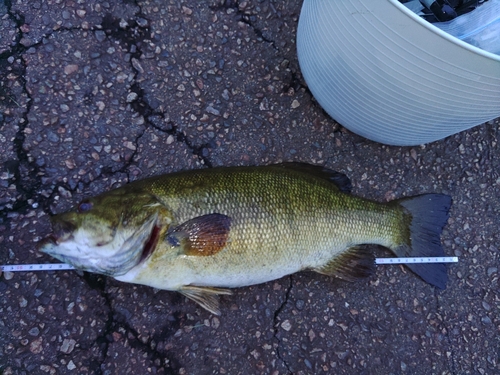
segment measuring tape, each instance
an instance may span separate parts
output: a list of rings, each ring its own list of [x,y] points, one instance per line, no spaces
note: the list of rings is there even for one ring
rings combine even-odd
[[[458,263],[458,257],[404,257],[402,258],[376,258],[374,263],[383,265],[400,264],[431,263]],[[57,263],[53,264],[32,264],[10,265],[0,265],[0,270],[3,271],[15,272],[28,271],[44,271],[67,270],[73,270],[76,268],[72,265],[61,263]]]
[[[405,264],[426,263],[454,263],[458,262],[458,257],[403,257],[401,258],[376,258],[375,261],[376,264]]]
[[[25,271],[38,271],[61,270],[73,270],[76,268],[72,265],[61,263],[57,263],[55,264],[33,264],[11,265],[0,265],[0,270],[5,272],[6,271],[12,272]]]

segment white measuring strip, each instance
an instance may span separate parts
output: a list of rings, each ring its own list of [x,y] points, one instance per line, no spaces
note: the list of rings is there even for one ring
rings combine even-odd
[[[426,263],[454,263],[458,262],[458,257],[405,257],[401,258],[375,258],[375,264],[403,264]],[[31,264],[9,265],[0,265],[0,270],[5,272],[6,271],[13,272],[28,271],[73,270],[76,268],[71,265],[62,263],[55,263],[53,264]]]
[[[458,262],[458,257],[403,257],[401,258],[376,258],[375,263],[378,264],[405,264],[426,263],[454,263]]]
[[[31,264],[9,265],[0,265],[0,270],[5,272],[6,271],[12,272],[23,271],[38,271],[61,270],[73,270],[76,268],[71,265],[62,263],[56,263],[54,264]]]

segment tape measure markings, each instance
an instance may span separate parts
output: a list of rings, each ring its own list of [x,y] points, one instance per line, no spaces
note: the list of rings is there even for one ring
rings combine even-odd
[[[405,264],[426,263],[458,263],[458,257],[403,257],[401,258],[376,258],[375,263],[378,264]]]
[[[72,265],[61,263],[55,263],[53,264],[29,264],[7,265],[0,265],[0,270],[5,272],[7,271],[11,272],[30,271],[39,271],[62,270],[73,270],[76,268]]]

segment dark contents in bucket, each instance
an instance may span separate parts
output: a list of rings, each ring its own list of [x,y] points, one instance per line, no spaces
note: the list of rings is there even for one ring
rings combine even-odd
[[[467,13],[473,10],[478,6],[488,0],[419,0],[423,7],[421,16],[429,22],[442,22],[449,21],[459,16]],[[401,3],[409,3],[416,0],[400,0]]]

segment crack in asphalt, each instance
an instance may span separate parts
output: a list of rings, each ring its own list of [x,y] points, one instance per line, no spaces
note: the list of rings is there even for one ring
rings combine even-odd
[[[7,50],[0,54],[0,64],[7,64],[9,57],[21,61],[20,70],[17,75],[22,89],[22,94],[27,96],[26,105],[13,142],[14,149],[17,160],[8,160],[3,164],[11,176],[8,180],[9,184],[14,185],[19,196],[13,201],[0,206],[0,224],[7,223],[10,212],[25,212],[30,209],[39,206],[45,213],[50,213],[50,205],[59,188],[72,192],[77,191],[78,185],[71,187],[67,183],[59,182],[46,187],[42,182],[42,169],[36,164],[35,160],[30,160],[28,153],[23,147],[26,139],[25,130],[29,125],[28,117],[33,102],[27,86],[26,72],[27,68],[23,54],[29,49],[41,45],[43,40],[58,33],[66,31],[82,30],[78,27],[70,28],[61,28],[42,36],[39,42],[26,46],[20,43],[24,35],[21,27],[25,21],[23,15],[12,13],[12,2],[7,0],[6,4],[8,17],[16,23],[17,32],[14,45]],[[209,167],[212,166],[207,154],[207,149],[215,146],[209,142],[198,146],[193,145],[189,138],[172,123],[167,130],[155,125],[150,117],[157,116],[164,118],[164,113],[155,112],[146,100],[144,92],[135,79],[139,71],[133,60],[141,56],[142,52],[138,44],[148,37],[150,30],[147,25],[147,21],[139,10],[132,19],[126,21],[126,26],[122,25],[123,20],[107,15],[103,17],[101,24],[91,28],[96,30],[101,28],[106,32],[107,36],[125,45],[131,56],[131,68],[136,73],[129,92],[135,92],[139,98],[131,103],[131,108],[146,120],[146,128],[133,140],[136,148],[122,167],[116,170],[109,170],[103,169],[95,179],[118,173],[125,173],[130,181],[129,168],[133,164],[139,148],[138,143],[148,127],[152,127],[169,135],[173,135],[178,142],[184,143],[191,152],[199,158],[200,162]],[[0,95],[8,100],[10,105],[20,106],[17,100],[0,85]],[[88,186],[91,182],[86,183],[82,181],[83,186]]]
[[[7,14],[12,21],[16,24],[17,32],[13,47],[1,54],[0,55],[0,60],[2,59],[2,55],[6,54],[9,55],[13,54],[13,51],[18,48],[24,48],[20,42],[22,38],[23,34],[21,27],[24,23],[25,20],[23,15],[12,12],[12,0],[4,0],[4,4],[7,10]]]
[[[143,117],[146,123],[146,127],[150,127],[169,135],[173,135],[178,142],[184,143],[191,152],[198,157],[201,163],[209,167],[213,166],[207,155],[207,149],[215,146],[211,143],[206,143],[196,147],[189,139],[185,133],[179,130],[177,125],[170,121],[166,129],[155,124],[153,118],[156,117],[165,118],[165,113],[156,111],[151,106],[148,102],[144,91],[140,85],[136,80],[142,69],[138,60],[143,53],[139,44],[149,37],[150,30],[147,24],[147,20],[142,14],[142,9],[135,16],[137,20],[126,20],[127,26],[123,27],[120,19],[111,17],[111,15],[106,15],[101,23],[103,29],[109,37],[113,38],[121,43],[124,43],[131,56],[130,62],[134,75],[130,89],[130,93],[135,93],[137,97],[129,104],[135,112]],[[130,159],[130,163],[121,169],[126,169],[133,164],[134,157],[137,153],[139,139],[143,136],[144,132],[135,139],[136,149]],[[140,5],[136,3],[140,9]]]
[[[8,179],[9,183],[14,185],[21,199],[16,198],[14,202],[0,206],[0,224],[7,222],[9,214],[13,212],[24,212],[31,208],[34,202],[39,201],[39,195],[38,190],[41,185],[41,181],[39,168],[34,161],[29,159],[28,154],[23,148],[25,137],[25,130],[29,123],[28,117],[32,104],[32,99],[27,87],[26,71],[27,69],[26,62],[22,55],[28,48],[20,43],[23,36],[23,32],[21,27],[24,23],[24,16],[12,13],[12,2],[8,0],[4,2],[7,8],[7,13],[10,19],[15,22],[18,32],[16,36],[15,45],[8,50],[0,54],[0,65],[2,67],[8,63],[10,58],[15,58],[10,65],[17,64],[13,69],[19,69],[16,75],[22,89],[22,94],[26,95],[26,107],[22,114],[22,117],[17,124],[18,128],[13,141],[13,147],[17,160],[9,160],[4,163],[4,167],[9,171],[12,177]],[[9,93],[5,92],[6,96],[12,104],[22,107],[16,99]],[[0,95],[4,94],[4,89],[2,84]],[[1,77],[3,82],[5,77]]]
[[[108,335],[113,332],[111,331],[113,324],[113,310],[111,301],[105,289],[106,278],[100,275],[96,275],[84,272],[82,278],[90,288],[96,291],[104,298],[108,313],[103,332],[95,339],[93,344],[98,346],[102,354],[102,360],[97,362],[92,368],[92,372],[97,375],[102,375],[103,373],[102,368],[108,356],[109,344]]]
[[[289,275],[289,285],[285,293],[285,297],[283,301],[276,311],[275,311],[273,319],[274,333],[273,337],[278,343],[276,351],[277,356],[279,360],[283,363],[289,374],[293,374],[293,372],[290,368],[283,355],[280,349],[281,341],[279,330],[280,326],[278,320],[281,313],[284,309],[288,303],[290,296],[291,291],[293,287],[293,279],[294,281],[293,275]]]
[[[26,46],[20,43],[23,37],[22,25],[25,23],[23,15],[12,12],[12,4],[11,0],[6,0],[7,14],[16,23],[17,33],[15,43],[10,49],[0,54],[0,62],[5,61],[12,56],[22,61],[22,71],[19,78],[23,91],[27,98],[26,108],[14,140],[14,147],[18,161],[9,161],[5,166],[12,176],[8,181],[15,186],[20,198],[15,200],[13,204],[7,203],[0,213],[0,223],[6,223],[10,212],[24,212],[38,204],[45,212],[50,213],[50,203],[60,187],[73,193],[77,190],[77,186],[72,187],[65,183],[60,182],[49,187],[43,185],[41,177],[42,170],[23,148],[26,136],[24,132],[29,124],[28,115],[31,109],[32,99],[26,86],[26,63],[22,56],[28,49],[36,47],[41,44],[43,39],[64,31],[80,30],[80,27],[68,28],[62,28],[52,31],[41,38],[39,42]],[[180,130],[178,125],[170,121],[166,128],[155,124],[153,117],[165,118],[165,114],[161,112],[156,112],[148,103],[143,90],[135,80],[141,69],[134,63],[142,54],[139,44],[149,37],[150,31],[146,17],[142,13],[141,5],[135,2],[139,9],[134,18],[124,21],[113,17],[109,14],[104,16],[100,24],[90,28],[90,30],[100,29],[105,31],[107,36],[125,46],[131,57],[130,63],[135,75],[129,91],[137,94],[137,99],[130,103],[131,107],[137,114],[142,115],[146,123],[146,129],[134,139],[136,148],[122,167],[117,170],[103,170],[95,179],[117,173],[125,173],[130,181],[129,168],[133,164],[139,148],[139,141],[149,127],[175,137],[176,141],[185,144],[192,154],[197,156],[200,162],[208,167],[212,167],[208,150],[217,147],[212,141],[196,146],[184,132]],[[278,49],[274,41],[264,35],[263,31],[256,27],[249,14],[242,9],[239,1],[226,0],[222,5],[210,7],[214,10],[232,9],[239,15],[239,20],[250,26],[254,31],[257,37],[269,44],[276,50]],[[297,90],[304,87],[297,72],[291,71],[290,82],[285,84],[284,91]],[[83,187],[91,184],[82,181]],[[9,99],[17,104],[13,97]],[[45,191],[51,190],[50,195]]]
[[[264,35],[264,32],[255,25],[252,20],[252,15],[245,12],[243,4],[238,0],[225,0],[221,5],[210,6],[210,9],[214,11],[219,11],[231,9],[239,16],[239,21],[243,22],[252,28],[258,38],[262,39],[265,42],[270,44],[275,50],[279,50],[275,42],[270,38]],[[277,13],[276,9],[271,4],[272,10]]]
[[[280,50],[275,41],[271,38],[265,35],[264,31],[255,25],[255,23],[252,19],[254,16],[245,12],[245,8],[239,0],[225,0],[222,4],[215,6],[211,6],[210,9],[214,11],[221,11],[231,9],[238,15],[240,21],[249,26],[254,32],[256,36],[266,43],[270,44],[275,51],[280,52]],[[283,82],[284,84],[283,92],[292,95],[302,89],[312,98],[314,98],[308,87],[303,82],[301,78],[301,73],[290,69],[290,78],[289,82]],[[269,6],[275,14],[279,13],[270,1]],[[321,108],[319,104],[316,105]]]
[[[208,167],[212,167],[212,163],[209,159],[207,150],[210,148],[214,148],[216,146],[210,141],[199,146],[195,146],[184,132],[180,131],[178,125],[171,121],[168,122],[166,127],[157,125],[154,120],[159,117],[159,118],[164,119],[166,113],[154,111],[145,98],[144,93],[139,84],[135,83],[130,90],[137,94],[137,99],[132,104],[132,109],[137,113],[143,116],[146,122],[147,126],[151,127],[165,134],[174,136],[177,142],[183,143],[192,153],[192,154],[197,156],[201,163]],[[137,140],[142,136],[142,133]]]
[[[94,362],[91,366],[92,373],[98,375],[108,374],[110,372],[105,370],[105,364],[111,357],[109,352],[111,344],[118,340],[123,341],[131,347],[142,351],[153,364],[163,370],[166,375],[172,375],[176,374],[175,370],[182,367],[175,358],[173,358],[166,353],[156,349],[156,339],[162,335],[151,337],[145,342],[140,339],[141,334],[128,323],[126,316],[113,307],[112,300],[106,288],[107,277],[90,273],[84,272],[82,278],[90,288],[98,292],[104,298],[108,313],[106,319],[104,328],[99,336],[94,340],[93,345],[98,347],[101,354],[100,360]],[[177,318],[173,328],[169,327],[168,332],[174,332],[181,326],[181,319]]]

